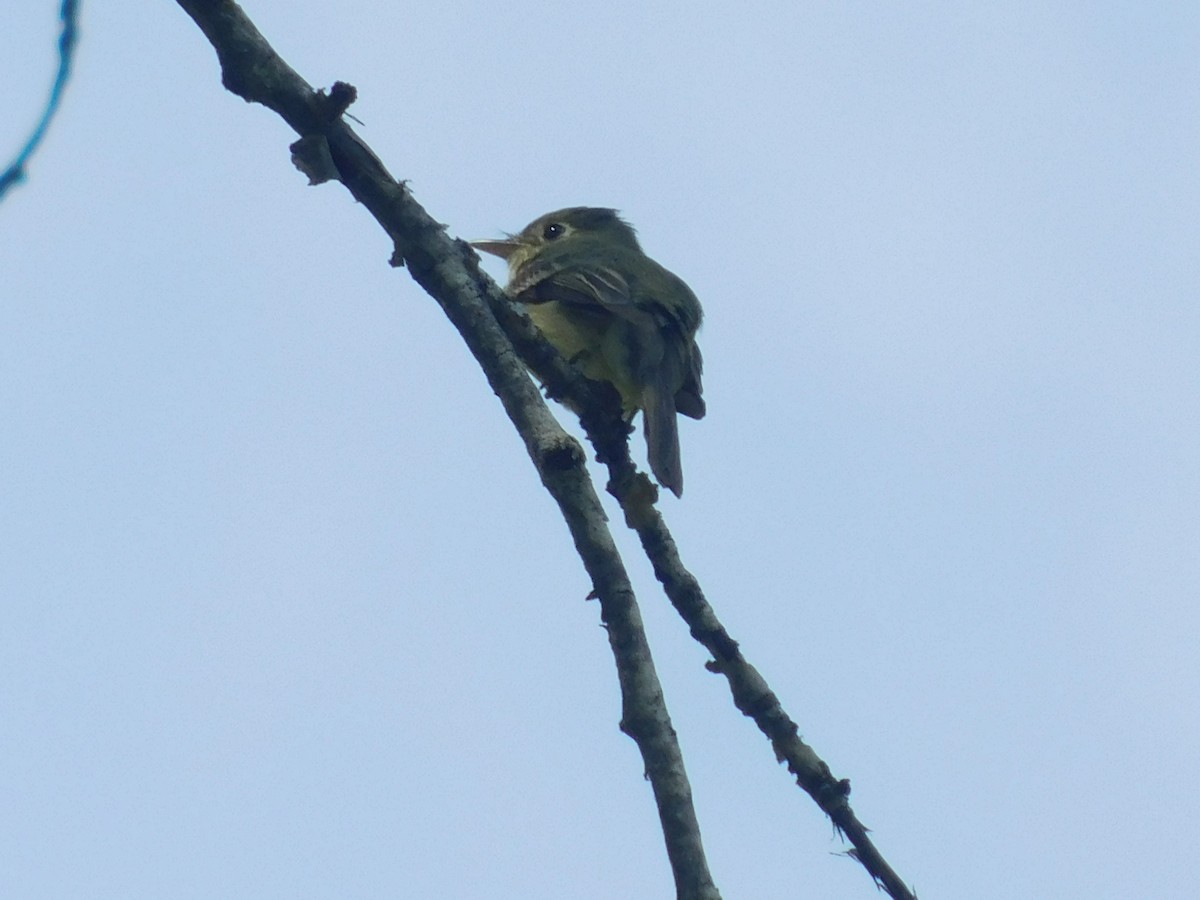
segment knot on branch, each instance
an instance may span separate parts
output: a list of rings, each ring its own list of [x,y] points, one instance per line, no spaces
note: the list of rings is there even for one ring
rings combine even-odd
[[[828,814],[846,805],[851,792],[851,785],[848,777],[836,781],[831,778],[817,789],[814,796],[820,806]]]
[[[342,178],[332,155],[328,139],[324,131],[327,126],[341,117],[357,97],[357,88],[347,83],[338,81],[327,92],[322,89],[310,95],[310,105],[314,126],[312,132],[302,137],[290,146],[292,163],[309,178],[310,187]]]
[[[560,437],[553,438],[544,445],[541,454],[541,467],[548,472],[561,472],[586,463],[586,457],[580,444],[573,438],[565,434]]]
[[[714,658],[705,665],[710,671],[720,673],[726,671],[729,663],[741,660],[741,655],[738,642],[731,638],[723,626],[707,629],[696,627],[691,628],[691,635],[714,654]]]
[[[636,472],[631,463],[625,469],[620,485],[615,485],[615,479],[609,482],[608,489],[620,502],[624,511],[626,524],[632,529],[639,532],[661,521],[655,505],[659,496],[658,488],[644,473]]]
[[[330,88],[328,93],[323,89],[318,90],[313,97],[313,112],[320,120],[326,123],[332,122],[343,115],[346,111],[357,99],[357,88],[345,82],[337,81]]]
[[[312,134],[301,138],[290,145],[292,163],[309,179],[309,185],[314,186],[335,180],[340,180],[339,172],[332,156],[327,138],[320,134]]]

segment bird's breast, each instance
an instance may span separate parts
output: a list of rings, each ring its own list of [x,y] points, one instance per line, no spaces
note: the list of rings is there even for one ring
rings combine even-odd
[[[578,367],[587,378],[611,383],[620,394],[627,412],[631,413],[641,407],[642,388],[631,369],[619,332],[622,324],[619,319],[601,308],[584,307],[550,301],[527,305],[527,311],[534,324],[561,356]]]

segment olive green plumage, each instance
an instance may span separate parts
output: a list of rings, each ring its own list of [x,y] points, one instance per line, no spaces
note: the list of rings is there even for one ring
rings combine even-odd
[[[702,307],[686,283],[643,253],[633,229],[610,208],[573,207],[544,215],[505,240],[472,242],[476,248],[506,259],[509,267],[508,293],[528,306],[529,316],[548,341],[589,378],[611,382],[620,394],[627,417],[642,409],[651,470],[664,486],[681,496],[683,481],[676,417],[677,412],[699,420],[705,413],[701,382],[702,359],[694,338],[702,320]]]

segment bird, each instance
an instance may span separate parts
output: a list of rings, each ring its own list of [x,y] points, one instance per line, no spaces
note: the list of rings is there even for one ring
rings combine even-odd
[[[524,305],[533,323],[549,343],[588,378],[612,384],[620,396],[627,421],[641,411],[650,467],[658,482],[681,498],[684,485],[676,414],[700,420],[707,413],[702,394],[702,357],[695,338],[703,317],[701,304],[685,282],[643,252],[634,229],[615,209],[579,206],[562,209],[540,216],[519,232],[502,239],[471,241],[473,248],[503,258],[508,266],[507,294]]]

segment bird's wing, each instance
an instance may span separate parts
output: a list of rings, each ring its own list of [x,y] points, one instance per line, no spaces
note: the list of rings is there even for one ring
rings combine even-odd
[[[645,391],[662,394],[658,406],[699,420],[706,412],[701,386],[702,364],[699,350],[690,334],[699,324],[699,304],[675,310],[658,301],[655,277],[634,286],[617,265],[591,261],[584,265],[549,253],[526,264],[509,285],[509,291],[519,300],[532,304],[556,301],[567,306],[620,320],[623,340],[629,351],[626,363],[634,369]],[[669,462],[670,453],[662,454],[663,469],[671,473],[678,466]],[[664,269],[658,276],[673,279],[690,294],[689,288]],[[668,429],[662,427],[664,449],[677,441],[670,440]],[[649,407],[657,405],[648,401],[647,425],[649,433]],[[675,484],[676,479],[668,475],[667,483]]]
[[[629,282],[616,266],[595,263],[577,264],[551,257],[544,259],[535,259],[522,269],[508,288],[515,297],[527,303],[538,303],[556,301],[576,306],[598,306],[620,317],[636,317],[637,312]]]

